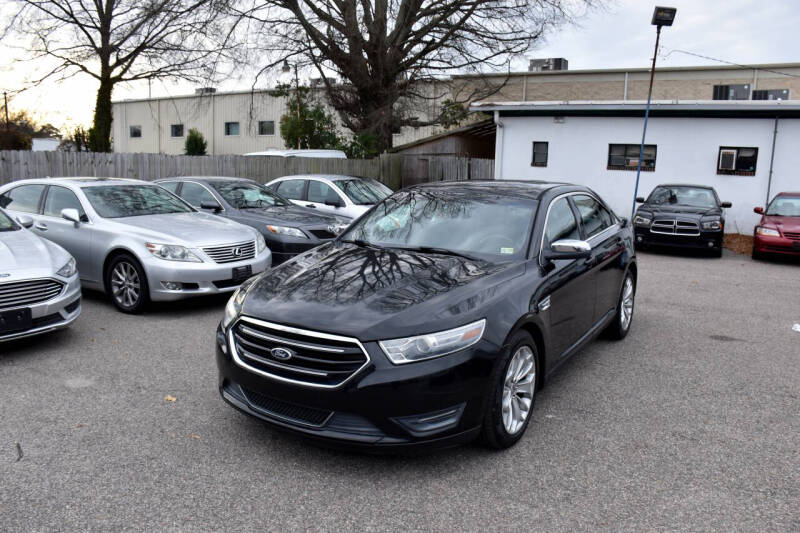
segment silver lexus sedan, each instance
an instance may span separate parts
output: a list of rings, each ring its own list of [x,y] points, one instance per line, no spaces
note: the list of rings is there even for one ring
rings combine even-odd
[[[120,311],[131,313],[139,312],[151,301],[166,301],[201,295],[232,292],[246,279],[270,267],[271,255],[262,235],[254,229],[214,215],[198,212],[179,198],[161,187],[144,181],[110,178],[50,178],[12,182],[0,188],[0,206],[14,216],[24,215],[33,218],[33,232],[62,246],[75,257],[83,287],[106,292]]]
[[[23,226],[33,225],[33,219],[20,215],[21,222],[15,221],[0,209],[0,342],[46,333],[55,330],[65,328],[77,319],[81,311],[81,289],[75,261],[63,248],[51,242],[41,239]]]

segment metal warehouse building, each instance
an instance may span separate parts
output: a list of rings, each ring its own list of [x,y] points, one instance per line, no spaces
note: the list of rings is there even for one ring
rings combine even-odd
[[[690,183],[714,186],[722,201],[732,201],[733,207],[727,210],[726,232],[749,234],[760,217],[752,212],[754,206],[764,206],[777,192],[800,189],[800,101],[675,101],[652,102],[639,189],[639,196],[647,196],[656,185],[663,183]],[[496,126],[495,179],[559,180],[589,186],[601,195],[619,215],[629,217],[631,212],[645,105],[642,101],[576,102],[485,102],[472,105],[473,110],[493,113]]]

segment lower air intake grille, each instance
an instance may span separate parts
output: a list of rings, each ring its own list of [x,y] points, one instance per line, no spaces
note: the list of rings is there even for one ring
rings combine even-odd
[[[251,391],[242,387],[242,390],[248,403],[255,409],[271,416],[288,421],[305,425],[320,427],[326,423],[332,414],[332,411],[324,410],[293,404],[269,397],[257,392]]]

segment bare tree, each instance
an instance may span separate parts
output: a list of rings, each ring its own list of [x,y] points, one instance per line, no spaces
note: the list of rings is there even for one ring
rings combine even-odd
[[[246,8],[237,3],[238,15],[256,23],[259,29],[250,48],[258,53],[263,73],[289,60],[315,69],[323,80],[331,104],[339,113],[345,126],[357,133],[369,132],[376,135],[380,149],[390,148],[392,132],[405,125],[425,125],[440,122],[442,114],[451,118],[463,104],[498,90],[505,81],[503,77],[491,82],[478,78],[447,87],[440,79],[446,74],[509,70],[510,61],[528,50],[550,30],[579,16],[588,8],[604,0],[243,0],[251,3]],[[429,117],[412,116],[400,102],[404,99],[442,99],[443,93],[449,97],[443,109]],[[346,83],[336,83],[337,76]]]
[[[227,35],[215,17],[224,0],[9,0],[15,5],[2,37],[8,45],[12,39],[22,38],[24,45],[15,45],[27,52],[27,59],[50,59],[48,72],[31,83],[37,84],[49,78],[62,79],[82,72],[99,81],[93,125],[89,133],[91,147],[96,151],[110,151],[112,117],[111,100],[113,89],[118,83],[169,78],[202,79],[214,68],[221,42]]]

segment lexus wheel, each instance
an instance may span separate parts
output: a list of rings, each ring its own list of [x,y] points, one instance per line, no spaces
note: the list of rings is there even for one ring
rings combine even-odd
[[[614,320],[608,327],[606,331],[612,339],[621,340],[628,334],[632,322],[635,304],[635,284],[632,273],[628,272],[625,277],[623,282],[617,307],[617,311]]]
[[[523,330],[513,336],[496,367],[492,377],[493,385],[483,423],[482,440],[491,447],[498,449],[510,447],[522,437],[530,421],[536,391],[539,366],[537,349],[532,337]]]
[[[147,280],[143,270],[138,261],[130,255],[125,254],[118,256],[112,260],[108,266],[106,274],[106,286],[112,301],[119,310],[126,313],[140,313],[148,302],[149,290]]]

